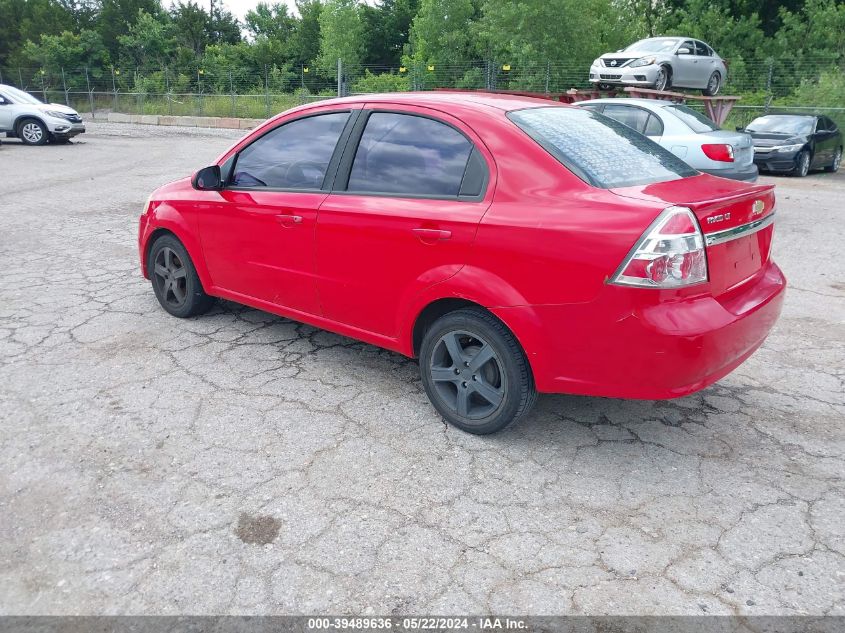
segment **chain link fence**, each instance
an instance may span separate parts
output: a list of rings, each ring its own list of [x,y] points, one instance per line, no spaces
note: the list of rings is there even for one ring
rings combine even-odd
[[[329,70],[308,66],[225,67],[221,66],[183,68],[0,68],[0,82],[26,90],[47,102],[63,103],[95,117],[112,113],[265,118],[298,104],[338,95],[449,88],[528,91],[552,95],[591,87],[586,77],[592,60],[582,60],[513,64],[490,60],[456,64],[418,64],[392,67],[365,65],[349,66],[338,60],[338,68]],[[825,113],[845,127],[845,74],[842,60],[818,57],[798,57],[790,59],[738,59],[729,61],[728,79],[721,92],[743,97],[726,125],[743,125],[762,112],[782,110]]]

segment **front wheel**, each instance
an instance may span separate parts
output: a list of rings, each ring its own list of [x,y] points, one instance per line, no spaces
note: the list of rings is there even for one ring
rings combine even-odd
[[[803,177],[808,176],[810,164],[810,155],[807,150],[803,150],[796,156],[795,166],[792,171],[792,175],[799,177]]]
[[[17,135],[25,145],[44,145],[49,139],[49,134],[45,125],[36,119],[25,119],[18,125]]]
[[[837,172],[840,166],[842,157],[842,147],[836,149],[831,165],[825,167],[825,171],[830,172]]]
[[[655,90],[662,91],[668,89],[670,85],[670,73],[669,69],[665,66],[661,66],[658,70],[655,80],[654,87]]]
[[[214,299],[205,293],[193,264],[184,246],[172,235],[163,235],[156,240],[151,248],[148,261],[149,273],[155,294],[161,306],[171,315],[182,318],[198,315],[208,311]]]
[[[721,76],[718,72],[713,72],[710,77],[707,84],[706,88],[702,91],[705,96],[715,96],[719,93],[721,86],[722,81]]]
[[[530,368],[524,353],[516,339],[502,323],[491,314],[481,309],[468,308],[449,313],[437,320],[427,331],[422,342],[419,362],[423,385],[432,404],[445,420],[462,430],[479,435],[493,433],[503,429],[526,414],[536,402],[537,394]]]

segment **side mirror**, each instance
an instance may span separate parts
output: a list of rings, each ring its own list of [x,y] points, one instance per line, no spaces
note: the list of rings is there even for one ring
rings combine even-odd
[[[223,186],[220,167],[217,165],[213,165],[201,169],[195,173],[191,181],[194,188],[198,190],[220,190]]]
[[[738,126],[734,129],[738,132],[745,132],[745,128],[741,126]]]
[[[676,55],[690,55],[691,53],[690,49],[685,47],[681,47],[683,48],[678,49]]]

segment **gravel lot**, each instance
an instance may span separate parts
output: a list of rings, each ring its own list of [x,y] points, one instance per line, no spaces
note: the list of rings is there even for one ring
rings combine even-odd
[[[779,184],[779,217],[775,254],[791,283],[782,319],[764,347],[732,375],[698,395],[670,402],[642,402],[544,395],[527,421],[497,436],[479,438],[445,427],[427,402],[413,360],[229,302],[197,320],[177,320],[160,309],[137,264],[136,220],[150,190],[209,162],[241,133],[90,123],[88,133],[71,145],[29,148],[9,139],[0,149],[0,464],[0,614],[284,613],[743,614],[845,614],[845,259],[842,254],[844,174],[764,179]]]

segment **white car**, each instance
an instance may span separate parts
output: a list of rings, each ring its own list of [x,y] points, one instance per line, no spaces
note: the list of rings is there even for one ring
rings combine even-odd
[[[685,105],[662,100],[627,98],[608,98],[580,102],[575,105],[597,112],[621,122],[653,140],[676,155],[693,168],[706,173],[731,179],[754,182],[758,176],[758,169],[754,162],[754,151],[751,135],[741,132],[722,130],[715,123],[699,112]]]
[[[85,126],[79,114],[70,107],[59,104],[45,104],[28,93],[7,85],[0,84],[0,132],[4,132],[9,136],[18,137],[26,145],[42,145],[51,140],[63,141],[85,132]]]

